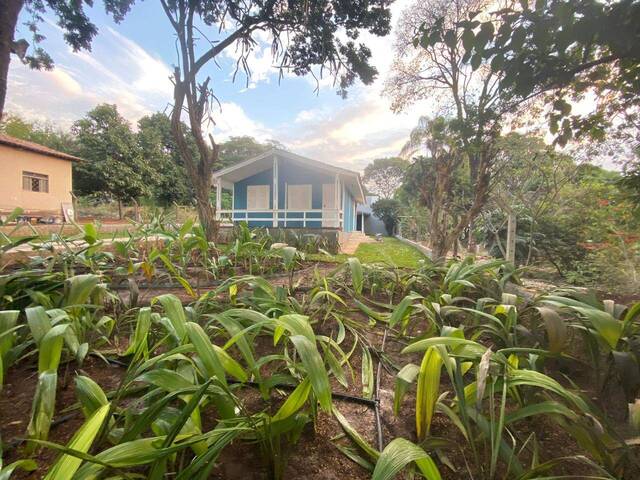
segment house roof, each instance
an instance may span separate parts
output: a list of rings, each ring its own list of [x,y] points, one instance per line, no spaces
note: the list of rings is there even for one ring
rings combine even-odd
[[[23,150],[29,151],[70,161],[82,161],[82,159],[50,148],[36,143],[20,139],[6,135],[0,133],[0,145],[4,145]]]
[[[364,201],[365,196],[359,173],[354,171],[331,165],[299,155],[293,153],[288,151],[276,148],[273,148],[268,151],[249,159],[217,171],[213,172],[213,176],[214,180],[219,178],[232,183],[239,181],[260,171],[268,169],[272,166],[272,161],[274,156],[280,158],[289,160],[321,171],[328,172],[339,175],[345,180],[349,181],[352,193],[354,193],[357,201]]]

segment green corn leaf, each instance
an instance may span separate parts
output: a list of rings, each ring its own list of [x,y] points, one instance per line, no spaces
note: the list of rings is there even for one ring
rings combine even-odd
[[[309,317],[307,316],[296,314],[290,314],[281,316],[277,319],[277,323],[283,327],[293,335],[301,335],[307,338],[311,342],[315,342],[315,335],[309,321]]]
[[[147,338],[151,325],[151,309],[148,307],[144,307],[139,310],[136,321],[136,325],[133,336],[130,339],[128,349],[122,354],[125,356],[136,354],[144,359],[148,359],[148,342]]]
[[[364,282],[364,276],[362,266],[359,259],[355,257],[348,258],[348,263],[351,273],[352,285],[356,294],[361,295],[363,290]]]
[[[31,439],[47,440],[51,422],[54,415],[56,397],[57,375],[57,371],[45,371],[39,375],[36,391],[34,396],[31,417],[27,430],[27,436]]]
[[[100,280],[97,275],[89,274],[84,275],[77,275],[66,280],[65,284],[66,292],[64,305],[67,306],[80,305],[88,303],[89,298]]]
[[[19,460],[12,463],[3,468],[0,468],[0,480],[9,480],[11,476],[16,469],[21,469],[25,471],[33,471],[37,469],[37,465],[35,461],[31,460]]]
[[[431,480],[440,480],[441,476],[437,467],[431,458],[422,448],[403,438],[396,438],[387,445],[381,454],[377,462],[372,476],[372,480],[393,480],[397,474],[411,462],[415,462],[419,469],[426,479]]]
[[[422,296],[415,294],[411,294],[404,297],[400,302],[394,309],[389,319],[389,325],[392,329],[397,323],[401,322],[404,323],[409,314],[410,314],[411,306],[416,300],[423,298]]]
[[[63,324],[52,327],[45,335],[40,342],[38,362],[38,368],[40,373],[47,371],[57,371],[58,366],[60,361],[64,337],[67,329],[71,328],[69,324]]]
[[[248,379],[248,375],[239,363],[230,356],[225,350],[221,348],[216,345],[212,345],[219,359],[222,364],[225,371],[230,375],[242,382],[246,382]]]
[[[315,343],[304,336],[300,335],[294,335],[289,338],[294,345],[310,380],[315,395],[322,408],[326,411],[331,411],[331,389],[327,372],[325,368],[324,363]]]
[[[272,421],[284,420],[294,414],[303,407],[307,400],[311,391],[311,382],[307,376],[291,393],[286,400],[273,417]]]
[[[12,347],[14,343],[15,331],[20,327],[16,327],[16,323],[20,312],[16,310],[9,310],[5,311],[0,311],[0,391],[2,390],[2,386],[4,382],[4,372],[8,365],[5,366],[5,356]]]
[[[201,326],[193,322],[187,322],[185,328],[187,334],[206,370],[206,374],[210,377],[215,377],[226,386],[225,370],[209,338],[204,331]]]
[[[395,416],[399,414],[402,401],[410,384],[414,382],[420,370],[420,366],[411,363],[404,366],[396,375],[394,397],[394,406],[393,408]]]
[[[88,418],[97,410],[108,403],[108,400],[102,388],[92,379],[86,376],[78,375],[75,380],[76,395],[79,399],[84,416]]]
[[[440,355],[435,347],[430,347],[425,353],[419,370],[417,387],[416,402],[416,426],[418,439],[422,439],[429,434],[432,420],[436,404],[439,394],[442,360]]]
[[[163,308],[166,316],[169,320],[179,338],[184,339],[186,335],[186,323],[187,321],[184,309],[180,300],[174,294],[165,294],[154,298],[153,302],[159,301]]]
[[[362,348],[362,361],[361,376],[363,397],[370,399],[373,398],[375,386],[374,385],[375,381],[374,376],[374,370],[372,358],[368,348],[366,346]]]
[[[185,389],[193,387],[193,383],[188,380],[183,376],[173,370],[163,369],[154,369],[143,374],[137,377],[135,381],[141,381],[150,383],[168,392],[173,392],[177,390]]]
[[[562,352],[566,344],[568,338],[567,329],[565,322],[555,310],[547,307],[536,307],[543,320],[547,334],[548,342],[548,348],[551,353],[558,354]]]
[[[108,403],[103,405],[93,413],[74,435],[67,447],[84,453],[88,452],[92,445],[94,440],[106,418],[109,412],[110,404]],[[63,480],[72,478],[80,466],[82,459],[69,455],[63,455],[54,465],[46,475],[45,480]]]
[[[32,335],[37,345],[39,345],[42,339],[51,328],[51,321],[45,310],[41,305],[36,307],[32,307],[25,309],[26,318]]]

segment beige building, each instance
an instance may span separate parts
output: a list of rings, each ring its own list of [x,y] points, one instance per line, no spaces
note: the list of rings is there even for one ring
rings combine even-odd
[[[72,204],[72,162],[81,159],[35,143],[22,140],[0,134],[0,214],[8,214],[17,207],[21,207],[27,215],[63,217],[63,204],[67,206]]]

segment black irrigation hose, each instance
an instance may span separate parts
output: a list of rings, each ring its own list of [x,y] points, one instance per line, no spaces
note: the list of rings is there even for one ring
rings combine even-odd
[[[345,401],[371,406],[375,406],[376,402],[375,400],[344,394],[332,392],[332,397]],[[230,384],[239,384],[254,388],[259,388],[261,384],[251,381],[242,382],[234,379],[228,378],[227,381]],[[129,364],[112,358],[105,357],[108,362],[121,367],[129,367]],[[287,390],[294,390],[298,385],[281,384],[277,384],[272,387]]]
[[[380,402],[380,395],[379,397],[380,388],[381,370],[383,362],[381,354],[384,352],[388,329],[385,328],[380,351],[378,357],[378,361],[376,377],[375,394],[375,417],[377,433],[378,448],[380,452],[384,449],[384,443],[381,421]]]

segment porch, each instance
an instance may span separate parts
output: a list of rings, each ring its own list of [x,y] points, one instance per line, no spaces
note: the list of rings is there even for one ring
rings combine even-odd
[[[244,221],[255,226],[262,226],[286,228],[330,228],[343,230],[344,226],[344,215],[343,210],[335,209],[314,209],[306,210],[284,209],[264,209],[260,210],[238,209],[222,209],[217,211],[217,216],[221,223],[229,225],[235,223]]]

